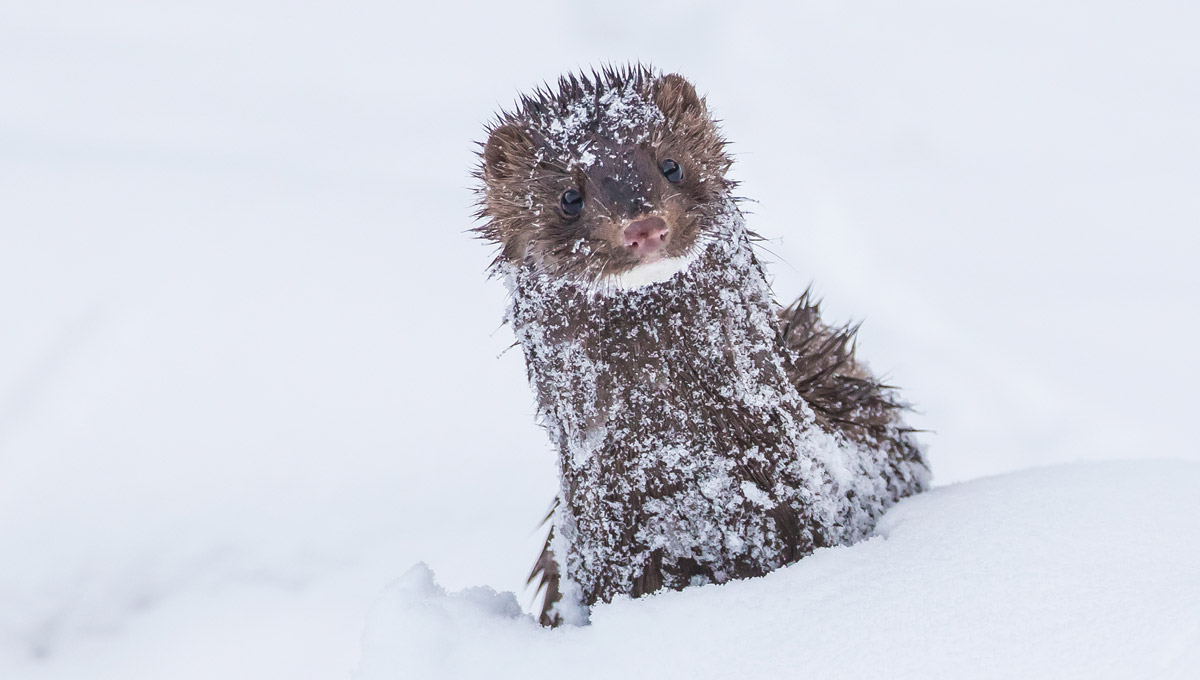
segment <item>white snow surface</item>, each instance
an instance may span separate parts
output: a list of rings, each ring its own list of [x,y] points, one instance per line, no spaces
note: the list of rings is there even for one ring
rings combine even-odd
[[[594,608],[591,626],[545,630],[521,610],[513,594],[475,588],[447,594],[424,563],[416,566],[390,587],[369,617],[358,680],[387,680],[403,677],[440,678],[791,678],[1194,678],[1200,664],[1200,527],[1199,463],[1155,461],[1077,464],[964,482],[901,501],[878,526],[877,536],[856,546],[826,549],[765,577],[654,595]]]
[[[472,614],[447,614],[447,626],[487,626],[451,644],[502,639],[557,660],[554,677],[608,666],[620,640],[650,668],[715,660],[717,644],[650,659],[659,620],[705,639],[700,620],[724,630],[762,618],[758,634],[792,642],[791,655],[824,668],[883,663],[967,667],[957,650],[979,651],[976,674],[1023,663],[1018,641],[1040,660],[1054,642],[1078,675],[1107,659],[1113,677],[1194,677],[1199,661],[1195,590],[1195,473],[1174,458],[1200,463],[1195,434],[1200,225],[1200,4],[1175,0],[962,2],[612,3],[601,13],[591,3],[319,2],[285,6],[258,0],[64,2],[0,3],[0,679],[347,678],[362,655],[362,672],[419,678],[395,657],[412,644],[389,582],[424,560],[449,592],[486,583],[529,607],[523,580],[545,536],[536,530],[558,483],[512,334],[500,324],[506,292],[484,274],[492,253],[470,237],[474,150],[492,113],[534,84],[572,68],[637,58],[693,79],[731,140],[750,228],[773,240],[762,245],[775,293],[786,302],[814,281],[828,320],[864,319],[859,352],[915,405],[938,486],[1017,473],[938,489],[885,517],[888,538],[821,553],[768,578],[597,608],[591,627],[544,634]],[[1128,495],[1095,492],[1084,505],[1056,501],[1059,491],[1105,488],[1128,479]],[[1028,467],[1114,459],[1136,462],[1024,472]],[[790,613],[806,605],[841,614],[827,620]],[[989,558],[1014,567],[972,578]],[[648,623],[624,634],[613,621]],[[935,572],[951,593],[920,579]]]

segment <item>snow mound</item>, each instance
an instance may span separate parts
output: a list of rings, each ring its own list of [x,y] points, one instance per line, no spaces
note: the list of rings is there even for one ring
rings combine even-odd
[[[447,594],[424,564],[415,567],[385,593],[368,619],[357,680],[396,678],[777,678],[781,677],[1060,678],[1197,677],[1200,662],[1200,464],[1164,461],[1081,464],[1029,471],[945,487],[902,501],[879,522],[876,536],[858,545],[820,550],[796,564],[762,578],[694,588],[594,607],[590,626],[542,629],[520,609],[514,595],[480,587]]]

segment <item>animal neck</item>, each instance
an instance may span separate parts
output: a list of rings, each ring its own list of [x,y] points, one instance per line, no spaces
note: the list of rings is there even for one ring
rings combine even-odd
[[[571,463],[582,463],[615,439],[662,434],[660,443],[684,444],[705,429],[698,420],[724,404],[758,408],[786,403],[799,409],[799,398],[786,377],[771,294],[740,222],[704,245],[690,268],[663,282],[625,291],[541,274],[530,264],[509,270],[511,301],[508,319],[522,345],[531,382],[537,391],[544,423]],[[638,427],[630,432],[615,431],[612,424],[635,420]]]

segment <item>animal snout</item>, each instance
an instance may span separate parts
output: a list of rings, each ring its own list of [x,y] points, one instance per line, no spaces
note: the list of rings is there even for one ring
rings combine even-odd
[[[642,257],[658,251],[664,247],[668,234],[668,227],[665,221],[661,217],[653,216],[634,220],[624,229],[624,245],[635,254]]]

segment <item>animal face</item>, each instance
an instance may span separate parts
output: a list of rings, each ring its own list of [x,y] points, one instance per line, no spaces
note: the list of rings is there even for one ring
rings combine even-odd
[[[661,280],[686,266],[710,233],[711,218],[732,185],[725,177],[730,165],[721,136],[692,85],[678,75],[655,76],[647,67],[633,67],[580,77],[572,75],[559,80],[557,91],[541,90],[522,99],[516,113],[501,113],[484,146],[479,176],[483,181],[480,216],[487,222],[476,231],[501,247],[497,262],[528,264],[554,276],[573,277],[583,283],[639,283]]]

